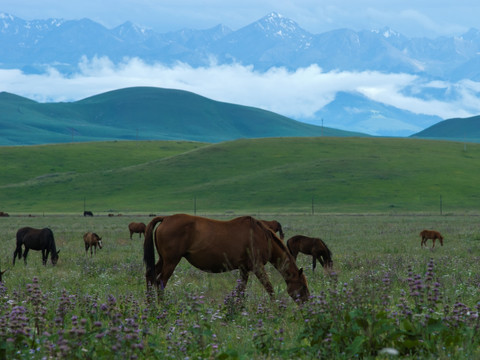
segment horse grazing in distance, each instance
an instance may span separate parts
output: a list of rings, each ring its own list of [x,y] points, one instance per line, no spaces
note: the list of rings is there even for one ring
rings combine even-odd
[[[83,215],[86,217],[86,216],[90,216],[93,217],[93,213],[90,211],[84,211]]]
[[[442,247],[443,245],[443,237],[438,231],[432,230],[424,230],[420,232],[421,242],[421,246],[423,249],[423,246],[427,247],[426,243],[428,239],[432,239],[433,244],[431,249],[433,249],[435,246],[436,239],[438,239]]]
[[[101,237],[98,236],[98,234],[91,232],[86,232],[83,237],[85,246],[86,256],[89,248],[90,248],[91,256],[93,255],[93,248],[96,256],[96,251],[97,245],[101,250],[102,248],[102,241]]]
[[[130,234],[130,238],[132,241],[132,235],[135,233],[139,233],[139,237],[141,238],[142,232],[145,238],[146,225],[144,223],[140,222],[139,223],[135,222],[131,222],[128,226]]]
[[[313,238],[301,235],[297,235],[292,237],[287,240],[287,247],[294,258],[296,260],[299,252],[303,253],[307,255],[312,255],[313,260],[312,267],[312,271],[314,271],[316,267],[316,261],[318,260],[323,267],[323,268],[327,270],[333,267],[332,253],[325,243],[319,238]]]
[[[264,266],[268,261],[278,270],[285,280],[288,294],[294,299],[298,298],[303,302],[309,298],[309,292],[307,282],[302,269],[298,269],[293,258],[284,244],[275,234],[260,221],[249,216],[245,216],[226,221],[222,221],[184,214],[177,214],[169,216],[159,216],[152,219],[147,226],[144,243],[144,261],[146,265],[146,275],[147,289],[153,285],[163,291],[176,266],[183,257],[192,265],[203,271],[216,273],[240,269],[241,279],[236,289],[238,294],[242,293],[246,287],[250,272],[254,273],[272,298],[275,290],[268,278]],[[155,265],[155,246],[159,257],[158,261]]]
[[[280,239],[284,240],[284,235],[283,230],[281,225],[278,221],[274,220],[269,221],[265,220],[260,220],[260,221],[274,232],[279,234]]]
[[[16,238],[16,249],[13,256],[13,265],[15,265],[15,260],[18,255],[19,260],[22,255],[22,244],[25,248],[23,255],[24,261],[26,265],[27,256],[30,249],[38,251],[42,250],[42,261],[45,266],[49,255],[51,252],[51,261],[53,265],[56,265],[59,257],[58,255],[61,250],[57,251],[56,248],[53,233],[50,228],[37,229],[29,227],[23,227],[17,231]]]

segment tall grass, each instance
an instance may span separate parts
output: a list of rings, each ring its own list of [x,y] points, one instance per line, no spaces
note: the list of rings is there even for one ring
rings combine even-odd
[[[273,302],[253,276],[247,287],[245,299],[232,297],[238,273],[211,274],[200,272],[182,259],[165,291],[165,298],[159,303],[145,289],[142,249],[143,241],[135,237],[129,240],[128,223],[133,220],[148,222],[148,217],[106,216],[89,218],[70,216],[22,217],[0,218],[0,257],[2,270],[7,268],[0,291],[0,353],[5,358],[127,358],[214,358],[219,359],[314,358],[337,359],[365,358],[388,359],[392,358],[469,359],[480,356],[480,343],[476,333],[479,329],[480,276],[477,269],[480,251],[480,230],[477,216],[359,215],[284,215],[274,217],[283,224],[287,238],[297,234],[321,237],[333,252],[334,273],[328,275],[319,267],[312,273],[310,257],[300,254],[297,263],[304,268],[313,298],[303,306],[296,305],[287,294],[284,281],[272,266],[266,267],[276,292]],[[20,226],[51,227],[61,253],[58,266],[42,266],[40,253],[30,250],[27,266],[21,261],[11,268],[16,231]],[[434,228],[445,236],[444,246],[433,250],[420,248],[419,232],[425,228]],[[103,239],[105,247],[92,257],[84,251],[82,235],[87,231],[96,231]]]

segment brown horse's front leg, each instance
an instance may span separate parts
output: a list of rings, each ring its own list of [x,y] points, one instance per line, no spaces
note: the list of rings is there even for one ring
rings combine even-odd
[[[43,265],[46,265],[48,258],[49,251],[43,249],[42,252],[42,261]]]
[[[269,281],[267,273],[265,272],[265,268],[261,265],[256,268],[254,272],[257,277],[264,287],[272,300],[274,297],[274,292],[273,287],[270,281]]]

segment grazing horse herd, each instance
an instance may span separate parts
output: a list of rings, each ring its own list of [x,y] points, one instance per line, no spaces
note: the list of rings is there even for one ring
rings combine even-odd
[[[128,225],[131,240],[134,233],[144,234],[144,245],[143,258],[146,268],[145,276],[148,289],[154,287],[162,293],[178,264],[183,257],[193,266],[203,271],[215,273],[230,271],[238,269],[241,277],[236,289],[236,294],[241,294],[245,290],[250,273],[254,274],[272,298],[274,291],[264,267],[267,262],[271,263],[285,280],[288,294],[295,300],[306,301],[310,295],[303,269],[297,267],[296,260],[299,253],[312,256],[312,271],[315,271],[317,259],[327,272],[333,268],[332,253],[323,240],[302,235],[296,235],[283,242],[284,234],[281,224],[277,221],[258,220],[250,216],[244,216],[226,221],[217,220],[184,214],[154,217],[148,224],[133,222]],[[53,232],[48,228],[38,229],[23,227],[16,232],[16,248],[13,255],[13,264],[23,256],[25,264],[29,250],[42,251],[42,265],[46,265],[50,253],[53,266],[57,263],[60,250],[56,250]],[[98,247],[102,250],[102,238],[94,232],[88,232],[83,235],[86,256],[90,248],[91,258]],[[439,232],[432,230],[424,230],[420,233],[422,249],[429,238],[433,241],[432,250],[437,239],[443,247],[443,237]],[[155,263],[155,249],[159,260]],[[0,282],[5,271],[0,272]],[[85,216],[92,216],[86,212]],[[22,245],[25,249],[22,254]]]

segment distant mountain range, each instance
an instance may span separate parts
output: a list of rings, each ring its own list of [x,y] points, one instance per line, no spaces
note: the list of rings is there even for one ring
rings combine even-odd
[[[276,13],[272,13],[234,32],[223,24],[204,30],[185,29],[180,31],[161,33],[127,22],[113,29],[108,29],[90,19],[72,20],[55,19],[26,21],[9,14],[0,13],[0,45],[4,50],[0,52],[0,69],[20,69],[27,74],[44,73],[49,66],[65,74],[78,72],[80,59],[106,56],[115,63],[127,58],[137,57],[148,63],[171,65],[182,62],[194,67],[211,65],[212,61],[219,65],[237,63],[253,66],[258,72],[274,67],[283,67],[292,70],[316,64],[324,71],[376,71],[384,73],[405,73],[420,76],[426,81],[435,80],[458,81],[465,78],[480,82],[480,30],[472,29],[460,37],[418,38],[408,38],[390,29],[354,31],[347,29],[340,29],[318,34],[312,34],[302,28],[295,22]],[[441,121],[440,117],[414,113],[375,102],[360,94],[338,93],[334,100],[316,113],[313,119],[296,119],[320,126],[324,120],[326,126],[384,136],[408,136]],[[449,87],[444,89],[429,89],[430,93],[415,93],[419,98],[450,100],[459,95]],[[372,126],[380,122],[386,126]]]
[[[42,72],[47,65],[53,65],[61,71],[70,72],[75,71],[82,56],[107,56],[113,61],[119,61],[126,57],[139,57],[145,61],[173,64],[180,61],[195,66],[211,65],[212,57],[220,64],[238,63],[254,66],[258,71],[280,66],[292,69],[317,64],[325,71],[338,69],[352,71],[375,70],[385,72],[398,72],[427,75],[434,78],[457,80],[467,77],[471,80],[480,81],[480,30],[472,29],[460,37],[418,38],[408,38],[390,29],[355,31],[347,29],[340,29],[318,34],[312,34],[302,28],[295,22],[276,13],[272,13],[236,31],[222,25],[205,30],[186,29],[167,33],[161,33],[127,22],[113,29],[108,29],[88,19],[74,20],[55,19],[26,21],[10,14],[0,13],[0,43],[5,50],[0,53],[1,68],[20,68],[27,72]]]
[[[10,93],[0,92],[0,145],[25,145],[108,140],[188,140],[204,142],[218,142],[242,138],[287,137],[294,136],[368,136],[363,134],[344,131],[302,123],[274,113],[256,108],[219,102],[185,91],[145,87],[135,87],[108,92],[71,103],[39,103]]]

